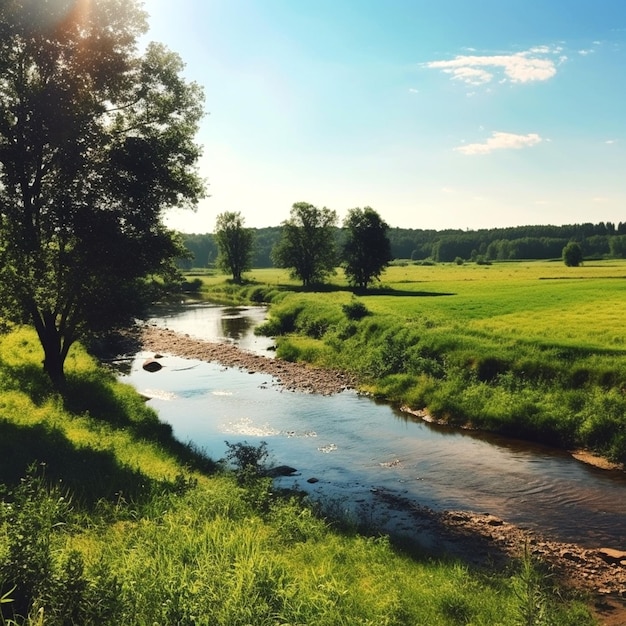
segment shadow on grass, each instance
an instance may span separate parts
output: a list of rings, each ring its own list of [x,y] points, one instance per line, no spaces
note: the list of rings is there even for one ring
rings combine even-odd
[[[0,370],[2,373],[2,388],[8,390],[13,389],[25,393],[36,406],[41,406],[50,396],[54,391],[49,378],[45,373],[42,366],[31,363],[25,363],[18,365],[8,365],[0,359]]]
[[[140,501],[148,495],[153,485],[152,481],[139,471],[120,465],[112,452],[77,447],[58,429],[41,424],[30,426],[20,426],[6,420],[0,420],[0,474],[3,478],[3,483],[12,486],[17,485],[34,463],[44,467],[47,481],[71,492],[73,498],[88,506],[104,499],[110,501],[117,499],[122,493],[126,500]]]
[[[201,451],[190,444],[181,442],[174,437],[171,425],[160,421],[157,414],[143,405],[144,400],[133,391],[123,395],[117,395],[105,372],[93,377],[72,376],[68,378],[67,390],[64,396],[64,407],[70,414],[83,415],[87,413],[95,420],[109,424],[112,428],[121,428],[132,434],[135,438],[157,444],[162,449],[173,456],[183,465],[190,469],[209,474],[217,470],[217,464]]]
[[[452,296],[457,295],[452,292],[420,291],[396,289],[389,287],[372,287],[367,289],[363,289],[347,286],[342,286],[334,284],[318,284],[308,287],[289,285],[278,285],[277,287],[282,291],[291,291],[299,293],[323,293],[344,292],[351,293],[358,296],[384,296],[407,297],[429,297]]]

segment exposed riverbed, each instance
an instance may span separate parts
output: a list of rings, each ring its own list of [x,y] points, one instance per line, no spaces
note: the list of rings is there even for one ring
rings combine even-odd
[[[176,435],[183,440],[191,440],[217,459],[225,453],[225,441],[267,442],[275,461],[298,468],[298,476],[279,479],[281,486],[297,486],[331,502],[343,512],[371,522],[388,531],[403,534],[436,551],[445,549],[476,564],[518,553],[525,543],[575,584],[618,595],[626,589],[626,569],[598,548],[626,548],[626,483],[623,472],[601,470],[578,462],[563,451],[431,425],[350,391],[356,382],[338,372],[320,371],[262,356],[269,346],[252,345],[253,352],[237,348],[238,339],[224,334],[218,343],[202,341],[190,326],[176,328],[190,331],[187,336],[171,331],[177,324],[163,316],[144,329],[144,349],[131,369],[130,382],[147,395],[164,420],[172,423]],[[163,370],[151,374],[141,368],[144,359],[163,352]],[[309,392],[283,393],[287,388]],[[194,314],[206,318],[200,307]]]

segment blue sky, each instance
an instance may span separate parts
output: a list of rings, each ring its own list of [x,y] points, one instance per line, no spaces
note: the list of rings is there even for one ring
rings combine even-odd
[[[207,112],[198,139],[204,148],[200,171],[207,180],[210,197],[202,201],[196,213],[174,210],[166,216],[168,225],[186,232],[213,232],[216,216],[223,211],[240,211],[249,227],[275,226],[288,217],[292,203],[302,201],[335,209],[342,220],[349,208],[371,206],[393,227],[470,229],[535,224],[562,224],[603,221],[626,222],[626,0],[177,0],[145,0],[150,19],[149,39],[162,42],[184,58],[186,76],[204,86]]]

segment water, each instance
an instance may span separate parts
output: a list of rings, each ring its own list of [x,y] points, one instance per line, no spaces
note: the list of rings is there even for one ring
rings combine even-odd
[[[604,545],[623,548],[626,544],[626,473],[601,470],[576,461],[565,452],[523,442],[431,425],[350,391],[329,397],[281,390],[269,374],[253,374],[219,365],[166,356],[158,373],[145,372],[140,365],[149,354],[139,354],[127,379],[147,396],[164,421],[170,422],[178,439],[193,442],[214,458],[224,458],[228,443],[247,442],[254,445],[266,440],[273,462],[297,467],[298,475],[279,479],[279,485],[304,488],[354,511],[354,503],[370,504],[373,494],[381,490],[438,510],[457,509],[487,512],[524,527],[533,528],[557,540],[593,547]],[[208,327],[200,306],[193,311],[160,319],[159,324],[201,336],[198,326]],[[221,339],[259,347],[252,332],[254,321],[236,338],[227,335]],[[258,323],[264,316],[264,311],[255,309],[251,315]],[[189,315],[198,320],[196,328],[188,327]],[[307,481],[310,477],[319,480],[312,486]],[[240,310],[238,315],[248,316],[247,310]],[[219,309],[210,313],[219,316]]]
[[[272,356],[271,348],[274,342],[269,338],[254,335],[254,328],[266,319],[267,307],[263,306],[239,306],[227,307],[204,302],[196,302],[187,304],[160,305],[153,310],[154,315],[149,321],[154,324],[181,333],[185,333],[196,338],[235,343],[243,349],[268,356]]]

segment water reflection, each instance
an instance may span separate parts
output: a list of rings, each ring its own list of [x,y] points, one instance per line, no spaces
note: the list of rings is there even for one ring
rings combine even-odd
[[[254,444],[266,439],[274,461],[298,468],[299,476],[280,479],[280,485],[310,489],[314,494],[356,502],[369,501],[373,491],[383,489],[399,496],[436,509],[462,509],[493,514],[520,525],[541,530],[559,540],[594,547],[604,544],[616,547],[626,546],[626,473],[601,470],[576,461],[564,451],[494,435],[431,424],[349,391],[330,397],[281,391],[268,374],[251,374],[213,364],[192,361],[193,369],[186,370],[191,362],[169,356],[162,371],[151,375],[140,368],[146,354],[139,354],[127,379],[147,396],[164,421],[171,423],[179,440],[190,441],[218,460],[227,452],[224,440]],[[259,340],[252,329],[266,317],[264,307],[227,308],[201,304],[161,312],[153,323],[206,339],[238,342],[244,348]],[[308,477],[318,480],[312,488],[306,483]]]
[[[203,340],[235,343],[243,349],[270,357],[274,354],[272,350],[274,342],[271,338],[254,335],[254,329],[267,318],[267,306],[250,306],[230,307],[204,302],[192,302],[190,303],[162,304],[154,307],[150,312],[148,322],[178,332],[186,334]]]
[[[242,308],[224,308],[220,318],[221,331],[223,336],[237,343],[247,336],[251,335],[254,327],[257,323],[249,313],[248,309]]]

